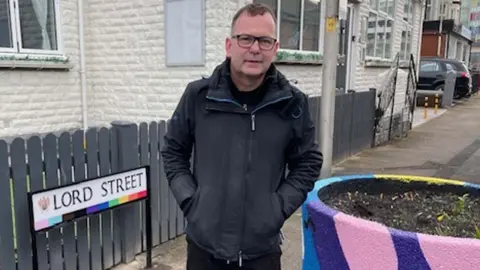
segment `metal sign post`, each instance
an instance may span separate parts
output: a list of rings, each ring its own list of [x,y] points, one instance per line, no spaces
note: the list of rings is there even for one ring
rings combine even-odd
[[[152,240],[150,184],[150,166],[141,167],[73,183],[52,188],[28,193],[28,205],[29,209],[32,257],[33,266],[34,270],[38,270],[37,238],[37,234],[56,228],[66,223],[90,216],[94,215],[133,203],[145,200],[146,204],[146,242],[147,268],[152,268]]]
[[[320,118],[321,117],[319,132],[321,132],[321,149],[323,156],[323,163],[321,171],[321,178],[326,178],[331,175],[331,171],[333,155],[333,142],[334,124],[335,106],[336,84],[336,74],[338,58],[338,42],[339,38],[338,27],[338,22],[340,3],[345,1],[334,0],[336,1],[327,1],[325,14],[326,18],[324,44],[322,79],[321,108]]]

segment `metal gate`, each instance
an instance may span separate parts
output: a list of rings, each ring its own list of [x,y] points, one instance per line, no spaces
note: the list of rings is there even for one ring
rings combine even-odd
[[[416,67],[413,54],[410,54],[407,82],[407,86],[405,98],[405,105],[408,110],[408,120],[410,124],[410,130],[412,127],[413,121],[413,117],[416,104],[415,99],[416,101],[416,94],[418,82],[417,78]]]

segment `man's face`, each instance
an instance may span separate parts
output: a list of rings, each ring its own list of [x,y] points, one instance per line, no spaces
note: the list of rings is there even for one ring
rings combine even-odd
[[[226,54],[231,60],[231,67],[235,72],[242,73],[247,76],[252,77],[257,77],[262,76],[268,69],[275,58],[279,46],[276,40],[276,29],[273,17],[268,13],[252,17],[245,13],[238,18],[232,29],[232,37],[226,38]]]

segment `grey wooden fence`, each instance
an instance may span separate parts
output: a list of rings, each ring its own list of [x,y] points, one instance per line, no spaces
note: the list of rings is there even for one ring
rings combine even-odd
[[[156,122],[135,124],[118,122],[112,124],[112,128],[92,128],[86,132],[79,130],[72,133],[64,132],[59,135],[33,136],[29,138],[16,138],[10,142],[0,140],[0,241],[0,270],[32,270],[27,192],[52,187],[133,168],[143,165],[150,165],[152,209],[151,214],[154,246],[164,243],[184,233],[185,220],[169,188],[163,169],[160,153],[166,128],[166,122]],[[122,262],[131,262],[137,254],[145,251],[145,206],[142,201],[67,224],[43,234],[38,234],[37,243],[40,270],[98,270],[107,269]],[[373,121],[375,105],[375,92],[338,94],[336,101],[334,158],[347,157],[366,147],[370,147],[373,136]],[[319,98],[310,98],[311,113],[318,127]]]
[[[354,155],[363,150],[372,146],[374,141],[375,99],[376,94],[375,91],[370,91],[360,92],[350,91],[346,93],[337,93],[335,100],[335,109],[333,153],[333,162],[340,161]],[[312,116],[316,125],[318,142],[320,142],[322,133],[320,129],[321,96],[309,98],[310,108]]]
[[[16,138],[9,144],[0,140],[0,219],[3,223],[0,227],[0,270],[32,270],[27,192],[48,188],[136,167],[140,165],[151,165],[152,209],[153,246],[161,244],[184,233],[184,218],[171,193],[162,169],[162,162],[159,153],[163,142],[162,138],[166,129],[166,122],[153,123],[130,124],[114,123],[112,128],[90,129],[85,133],[80,130],[73,133],[63,133],[58,136],[49,134],[42,138],[34,136],[27,139]],[[68,270],[107,269],[121,262],[129,262],[139,253],[145,250],[145,206],[143,201],[131,205],[73,222],[50,231],[46,234],[38,234],[37,247],[39,259],[39,269]]]

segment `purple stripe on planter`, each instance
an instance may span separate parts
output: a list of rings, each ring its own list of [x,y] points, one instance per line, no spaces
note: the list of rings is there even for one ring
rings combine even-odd
[[[317,256],[321,270],[349,270],[349,267],[342,250],[337,234],[333,217],[338,213],[332,209],[327,207],[326,205],[319,201],[312,201],[307,206],[307,210],[313,224],[315,224],[312,230],[315,243],[317,243],[316,248]]]
[[[431,269],[423,253],[418,240],[416,233],[403,231],[391,228],[389,228],[396,251],[398,260],[398,270],[408,270],[412,269],[421,270],[429,270]]]

